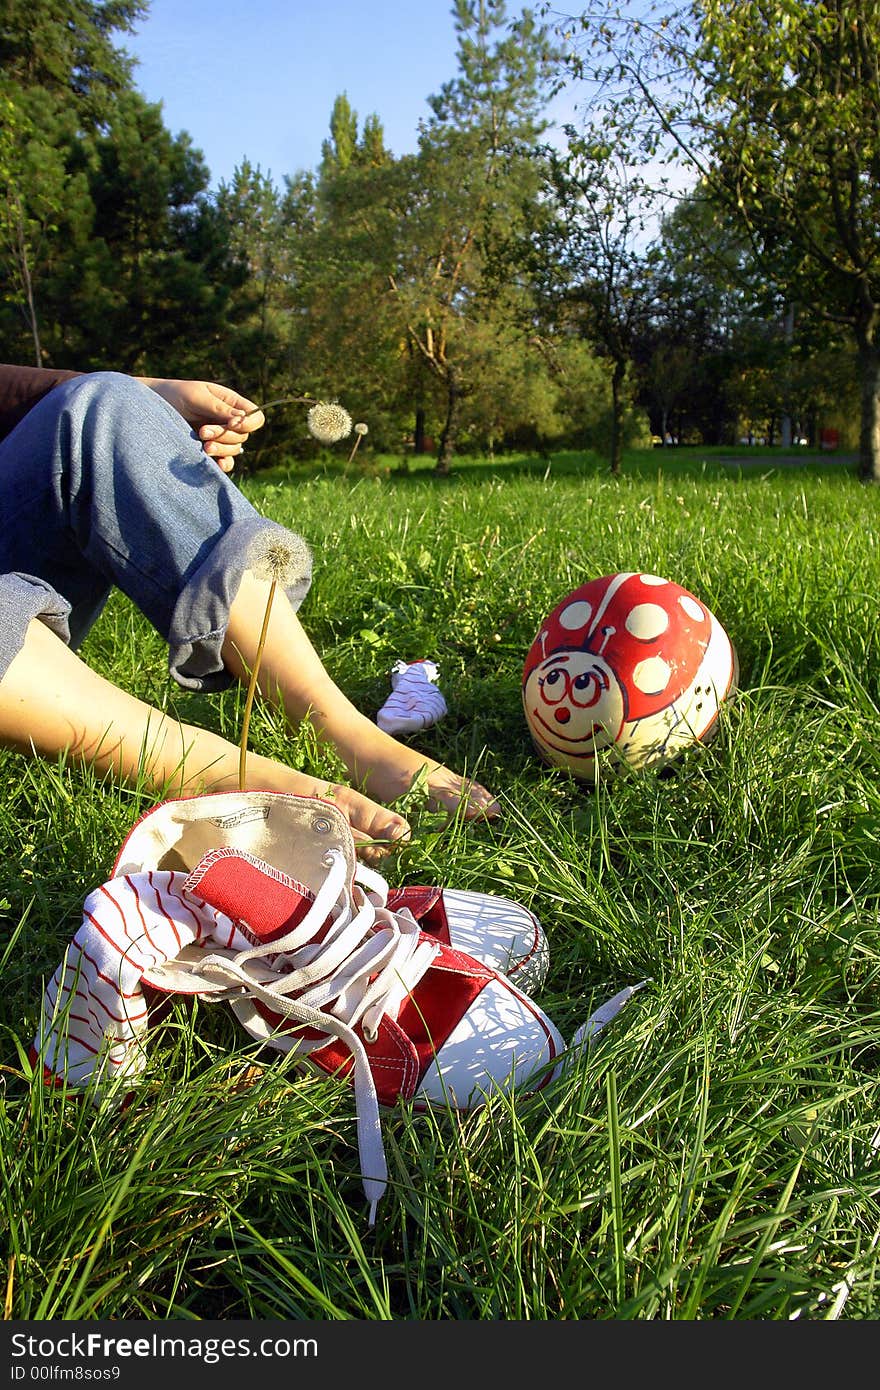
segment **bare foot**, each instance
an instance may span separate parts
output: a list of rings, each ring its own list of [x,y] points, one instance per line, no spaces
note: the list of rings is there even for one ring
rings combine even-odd
[[[332,783],[313,777],[269,759],[251,755],[248,761],[248,789],[286,792],[301,796],[320,797],[334,802],[348,819],[358,855],[367,862],[382,858],[410,837],[412,827],[404,817],[350,787]]]
[[[368,797],[348,787],[326,783],[322,783],[326,791],[311,793],[332,800],[348,818],[358,856],[368,862],[383,858],[411,836],[411,827],[404,817],[373,801]]]
[[[406,749],[413,759],[397,759],[393,765],[374,766],[364,777],[363,784],[370,793],[386,801],[392,802],[423,781],[428,793],[428,804],[431,808],[455,814],[461,812],[465,820],[492,819],[500,815],[500,805],[494,796],[482,785],[453,772],[448,768],[412,750]]]

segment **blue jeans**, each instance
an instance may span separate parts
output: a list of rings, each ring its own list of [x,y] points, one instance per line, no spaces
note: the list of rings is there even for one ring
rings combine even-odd
[[[121,374],[100,372],[75,378],[58,386],[42,399],[0,444],[0,680],[24,641],[28,622],[39,617],[69,645],[78,647],[101,611],[114,584],[131,599],[168,643],[170,673],[182,687],[202,691],[222,689],[232,681],[220,658],[230,609],[257,538],[272,530],[290,533],[257,513],[235,485],[203,451],[197,436],[175,409],[145,385]],[[310,585],[310,573],[286,591],[294,608],[298,608]]]

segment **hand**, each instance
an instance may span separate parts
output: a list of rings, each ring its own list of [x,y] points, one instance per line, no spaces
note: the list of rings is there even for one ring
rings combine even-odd
[[[141,378],[155,391],[170,403],[186,421],[196,429],[206,454],[214,459],[223,472],[232,472],[235,457],[241,454],[248,435],[265,424],[265,418],[252,401],[226,386],[213,382],[149,378]]]

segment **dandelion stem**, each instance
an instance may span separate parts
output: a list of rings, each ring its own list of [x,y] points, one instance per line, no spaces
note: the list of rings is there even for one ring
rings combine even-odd
[[[368,426],[362,422],[358,422],[354,427],[356,437],[348,459],[348,464],[353,460],[362,436],[368,432]]]
[[[254,414],[262,412],[279,405],[296,403],[303,404],[315,404],[315,399],[308,395],[291,395],[265,402],[258,405],[244,415],[243,419],[248,419]]]
[[[277,584],[277,580],[273,578],[269,589],[262,626],[248,685],[243,716],[240,745],[239,772],[239,790],[243,792],[246,788],[246,768],[248,739],[251,715],[257,684],[258,675],[268,630],[271,610]]]

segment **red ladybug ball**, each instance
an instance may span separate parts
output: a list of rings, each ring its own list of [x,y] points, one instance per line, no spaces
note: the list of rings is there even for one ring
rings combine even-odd
[[[650,574],[626,572],[591,580],[569,593],[542,622],[525,660],[522,684],[525,717],[538,754],[551,765],[567,769],[583,780],[596,782],[598,757],[607,749],[609,759],[639,769],[665,764],[694,742],[705,742],[716,724],[719,708],[737,683],[737,661],[734,647],[720,623],[702,602],[678,584]]]

